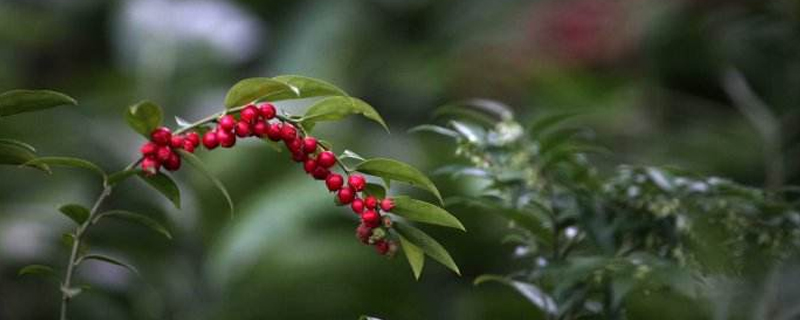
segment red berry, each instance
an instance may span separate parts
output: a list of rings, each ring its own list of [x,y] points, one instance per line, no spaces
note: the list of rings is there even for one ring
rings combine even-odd
[[[235,132],[237,136],[242,138],[250,136],[252,132],[249,123],[243,120],[236,123]]]
[[[336,157],[333,152],[329,151],[325,151],[321,153],[320,153],[317,159],[319,165],[323,167],[328,168],[332,167],[336,162]]]
[[[246,107],[241,111],[240,116],[241,120],[250,123],[255,122],[258,118],[260,114],[259,110],[255,106],[251,104]]]
[[[303,148],[304,152],[308,153],[312,153],[316,151],[317,145],[317,140],[313,137],[307,137],[303,139]]]
[[[379,241],[375,243],[375,248],[377,252],[381,255],[386,255],[390,250],[390,244],[388,241],[384,240]]]
[[[395,206],[394,201],[390,198],[384,198],[380,203],[381,210],[387,212],[391,211],[394,207]]]
[[[183,149],[190,153],[194,153],[195,147],[195,146],[190,140],[186,139],[184,142]]]
[[[363,175],[353,174],[355,175],[351,175],[348,179],[348,185],[352,186],[356,191],[360,191],[363,190],[366,184],[366,180]]]
[[[276,110],[274,106],[269,103],[265,103],[260,105],[259,109],[260,113],[263,118],[268,120],[274,118],[276,114]]]
[[[295,127],[292,124],[288,123],[284,123],[281,129],[281,138],[286,141],[296,140],[297,136],[297,131]]]
[[[357,227],[356,231],[356,235],[357,237],[362,243],[367,244],[372,234],[372,228],[362,223]]]
[[[158,145],[153,142],[146,142],[140,149],[142,155],[146,156],[155,154],[158,149]]]
[[[209,150],[211,150],[215,148],[219,145],[219,141],[217,137],[216,131],[209,131],[204,134],[202,141],[204,146]]]
[[[317,166],[313,172],[313,177],[318,180],[326,180],[327,178],[330,174],[330,170]]]
[[[161,146],[165,146],[169,144],[171,139],[172,135],[169,129],[165,127],[160,127],[156,129],[151,133],[151,140],[157,144]]]
[[[170,146],[173,148],[182,148],[184,144],[184,137],[181,135],[173,135],[171,138]]]
[[[233,116],[229,115],[226,115],[222,117],[218,120],[219,126],[222,130],[220,131],[225,131],[229,132],[233,130],[236,124],[236,121]]]
[[[164,168],[170,171],[175,171],[179,169],[181,165],[181,159],[176,153],[172,153],[167,161],[163,162],[163,164]]]
[[[282,125],[279,123],[274,123],[268,126],[267,135],[270,140],[275,141],[279,141],[281,138]]]
[[[374,196],[368,196],[365,200],[365,206],[370,209],[376,209],[378,201],[377,200]]]
[[[185,139],[189,141],[190,141],[193,146],[194,147],[198,147],[200,143],[200,135],[196,132],[191,132],[187,134],[186,135]]]
[[[339,190],[337,195],[340,204],[345,205],[350,203],[354,200],[355,192],[353,189],[348,187],[349,188],[343,188]]]
[[[363,223],[368,226],[374,228],[380,225],[380,215],[374,210],[370,209],[362,213],[361,218]]]
[[[358,197],[356,200],[355,198],[351,204],[351,208],[355,213],[359,215],[363,213],[364,209],[364,202],[362,199],[358,199]]]
[[[286,140],[284,141],[286,145],[290,152],[295,153],[301,153],[306,154],[302,152],[302,145],[303,145],[302,141],[298,139],[293,139],[295,140]]]
[[[329,191],[336,191],[340,189],[343,185],[343,178],[340,174],[333,173],[328,176],[326,180],[326,185]]]
[[[292,159],[296,162],[304,162],[309,159],[308,155],[304,153],[300,152],[293,152],[292,155]]]
[[[156,159],[162,163],[167,161],[170,157],[172,153],[173,153],[169,147],[165,146],[160,146],[156,153]]]
[[[160,164],[155,158],[149,157],[147,157],[142,160],[141,167],[145,174],[145,175],[150,176],[154,175],[158,172],[160,165]]]
[[[309,159],[304,162],[304,169],[306,172],[307,173],[312,173],[317,167],[316,161],[313,159]]]
[[[263,138],[267,136],[267,134],[269,126],[265,121],[258,121],[253,125],[252,130],[254,135],[260,138]]]
[[[234,134],[228,131],[218,131],[216,132],[217,140],[218,140],[220,145],[224,148],[229,148],[234,146],[236,141],[236,138]]]

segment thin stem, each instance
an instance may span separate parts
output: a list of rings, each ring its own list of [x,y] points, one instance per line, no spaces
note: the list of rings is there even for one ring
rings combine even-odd
[[[95,219],[99,208],[106,198],[111,194],[112,188],[111,186],[105,185],[101,193],[95,202],[90,211],[88,218],[79,226],[77,228],[74,234],[74,240],[72,245],[71,252],[63,284],[61,289],[62,293],[60,317],[60,320],[66,320],[68,304],[71,298],[71,284],[73,275],[79,258],[78,253],[82,238],[88,230],[88,228],[96,222]]]

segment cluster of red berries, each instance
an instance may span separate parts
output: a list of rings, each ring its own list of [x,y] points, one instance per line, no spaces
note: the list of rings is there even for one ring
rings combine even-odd
[[[143,158],[141,165],[144,172],[149,175],[156,174],[161,166],[170,171],[174,171],[180,168],[181,161],[174,149],[182,149],[192,153],[201,142],[206,149],[212,150],[218,147],[229,148],[234,146],[237,138],[256,137],[269,139],[273,141],[283,141],[295,162],[302,163],[305,171],[315,179],[324,181],[329,191],[336,193],[336,201],[341,205],[350,205],[351,209],[360,217],[361,222],[356,231],[357,238],[364,244],[374,245],[379,254],[391,256],[397,249],[396,243],[388,239],[386,229],[391,227],[391,219],[387,216],[382,216],[380,211],[389,212],[394,206],[394,202],[388,198],[380,200],[373,196],[363,196],[367,182],[364,176],[357,174],[349,175],[345,184],[345,179],[342,175],[332,172],[332,168],[337,162],[336,154],[322,147],[314,137],[302,135],[292,123],[281,121],[269,122],[276,117],[276,108],[268,102],[257,105],[250,104],[241,110],[238,121],[232,114],[224,115],[218,119],[216,128],[205,133],[200,140],[199,133],[193,132],[182,135],[174,135],[165,127],[155,129],[151,135],[151,140],[141,147]]]
[[[392,199],[388,198],[380,200],[374,196],[359,197],[358,193],[361,192],[363,196],[366,185],[366,180],[363,175],[356,174],[350,175],[347,179],[347,186],[344,185],[344,179],[341,175],[331,172],[325,180],[327,188],[332,192],[336,192],[336,201],[341,205],[349,205],[353,212],[359,216],[361,222],[356,230],[356,236],[362,243],[374,246],[379,254],[386,255],[393,255],[397,249],[397,244],[387,238],[387,228],[391,228],[392,222],[389,216],[381,215],[381,211],[388,212],[394,208],[394,203]],[[306,166],[315,159],[309,159]],[[325,150],[320,156],[326,152],[330,152]],[[330,156],[334,157],[331,152]]]
[[[141,164],[143,171],[148,175],[153,175],[157,173],[159,168],[163,166],[166,170],[173,171],[178,170],[181,165],[181,159],[175,150],[182,149],[188,152],[193,153],[195,149],[200,143],[200,136],[195,132],[191,132],[184,135],[173,135],[169,129],[164,127],[161,127],[154,130],[151,134],[151,139],[140,148],[143,158]]]

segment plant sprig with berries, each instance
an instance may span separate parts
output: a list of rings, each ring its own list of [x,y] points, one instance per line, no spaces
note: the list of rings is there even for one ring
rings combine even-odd
[[[337,156],[330,144],[310,135],[318,122],[339,120],[351,115],[360,114],[386,128],[385,122],[375,109],[362,100],[351,97],[331,84],[317,79],[292,75],[270,78],[252,78],[241,81],[231,88],[225,97],[225,109],[193,123],[179,122],[180,128],[173,131],[163,125],[163,110],[152,102],[144,101],[129,107],[125,115],[126,123],[149,140],[140,147],[141,157],[117,173],[108,174],[100,167],[86,160],[68,157],[30,157],[1,163],[44,168],[51,166],[77,167],[94,171],[102,177],[102,192],[90,208],[75,204],[63,206],[60,211],[77,223],[76,230],[68,235],[71,252],[64,276],[60,279],[62,295],[61,319],[66,319],[68,303],[83,290],[73,283],[74,272],[85,260],[94,260],[115,264],[136,272],[134,267],[115,258],[88,252],[83,236],[104,217],[117,217],[140,223],[170,237],[169,231],[156,221],[144,215],[122,210],[101,211],[104,202],[119,183],[133,176],[138,176],[180,208],[180,190],[166,171],[178,171],[184,162],[188,162],[209,178],[225,197],[233,214],[233,202],[222,183],[205,169],[201,160],[194,154],[201,146],[208,151],[234,147],[239,139],[260,139],[283,143],[294,161],[301,165],[309,176],[324,183],[338,205],[347,206],[360,218],[355,234],[360,242],[374,247],[379,254],[391,256],[401,247],[416,278],[421,276],[425,254],[459,274],[459,269],[449,254],[436,240],[409,224],[405,220],[450,227],[465,230],[459,220],[438,205],[404,196],[386,196],[390,181],[400,182],[429,191],[441,202],[441,195],[430,179],[412,166],[399,161],[383,158],[366,159],[348,150]],[[19,96],[0,102],[0,113],[5,109],[29,111],[39,110],[56,93],[41,91],[28,91],[26,97]],[[303,116],[296,116],[278,111],[272,101],[315,98]],[[54,273],[54,268],[42,265],[31,265],[20,270],[20,274],[39,273]],[[356,164],[347,166],[340,160],[345,157],[357,160]],[[368,182],[365,176],[377,177],[384,184]],[[6,149],[0,148],[0,159],[5,157]]]

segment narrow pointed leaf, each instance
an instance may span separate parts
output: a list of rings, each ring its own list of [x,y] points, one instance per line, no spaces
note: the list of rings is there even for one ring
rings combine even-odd
[[[393,197],[395,206],[391,211],[391,213],[401,216],[409,220],[448,227],[455,228],[466,232],[464,227],[458,219],[444,209],[432,204],[405,196]]]
[[[295,88],[281,81],[262,77],[257,78],[251,78],[245,79],[235,84],[228,92],[224,101],[224,106],[229,109],[247,104],[257,100],[277,100],[291,98],[296,98],[299,96]]]
[[[132,129],[146,138],[150,139],[150,135],[154,129],[158,128],[163,123],[163,111],[159,106],[149,101],[143,101],[131,106],[126,110],[125,119],[128,124]]]
[[[28,265],[22,268],[18,272],[18,276],[32,275],[43,276],[48,276],[57,277],[55,271],[52,267],[45,265],[35,264],[31,264],[33,265]]]
[[[36,155],[27,148],[13,144],[7,143],[0,143],[0,164],[7,165],[27,165],[28,162],[36,158]],[[45,164],[29,164],[29,166],[50,173],[50,168]]]
[[[27,150],[32,153],[35,153],[36,151],[34,147],[24,142],[12,139],[6,139],[2,138],[1,140],[0,138],[0,145],[10,145],[19,147]]]
[[[428,132],[436,133],[442,135],[457,139],[461,137],[458,132],[452,130],[447,128],[435,125],[420,125],[408,130],[409,133]]]
[[[74,221],[79,225],[83,224],[88,218],[90,214],[89,209],[83,206],[76,204],[68,204],[60,207],[59,211]]]
[[[225,198],[229,207],[230,215],[233,216],[234,212],[234,205],[232,199],[229,194],[227,190],[220,180],[213,175],[205,166],[200,159],[193,154],[182,150],[177,150],[181,157],[187,160],[187,162],[193,166],[210,180],[217,188],[221,192]]]
[[[439,262],[456,273],[460,275],[460,270],[444,247],[441,245],[434,239],[422,231],[410,225],[402,223],[395,223],[394,228],[403,238],[420,248],[426,254],[435,260]]]
[[[172,240],[172,236],[168,230],[161,224],[155,220],[146,216],[145,215],[133,212],[121,210],[114,210],[110,211],[104,212],[100,215],[103,217],[108,217],[121,219],[137,223],[144,226],[149,228],[161,234],[167,238]]]
[[[135,274],[139,274],[138,270],[133,266],[127,263],[121,261],[117,259],[106,255],[98,254],[89,254],[81,256],[76,262],[76,265],[78,265],[82,262],[88,260],[93,260],[105,262],[111,264],[128,269],[130,271]]]
[[[399,236],[401,246],[411,268],[415,278],[418,280],[424,267],[424,253],[422,249],[412,243],[401,236]]]
[[[317,102],[308,109],[303,117],[303,126],[310,130],[317,122],[328,121],[333,121],[340,120],[350,115],[354,115],[359,114],[378,123],[389,133],[388,127],[378,112],[368,104],[360,99],[342,96],[329,97]]]
[[[70,157],[40,157],[29,161],[23,165],[30,166],[44,165],[53,166],[57,166],[70,167],[84,169],[94,172],[101,176],[105,181],[106,175],[105,171],[98,166],[93,163],[83,159]]]
[[[181,204],[180,195],[180,191],[176,183],[168,176],[160,172],[155,175],[151,176],[146,176],[143,172],[139,172],[137,175],[149,185],[155,189],[171,201],[176,208],[180,209]]]
[[[373,196],[379,199],[385,198],[386,196],[386,189],[381,185],[373,183],[367,183],[363,191],[367,196]]]
[[[438,190],[431,180],[417,169],[405,163],[390,159],[382,158],[375,158],[363,162],[356,167],[356,171],[390,180],[394,180],[404,182],[414,186],[431,192],[442,202],[442,198]]]
[[[272,78],[287,84],[297,89],[298,95],[296,98],[305,98],[327,96],[347,96],[347,94],[342,90],[334,85],[322,80],[298,75],[283,75]]]
[[[138,174],[142,172],[140,169],[128,169],[126,170],[120,171],[112,174],[108,176],[107,183],[112,186],[124,181],[133,176]]]
[[[55,107],[63,105],[78,105],[76,100],[62,93],[48,90],[12,90],[0,94],[0,117],[7,116],[20,113],[36,111]]]

